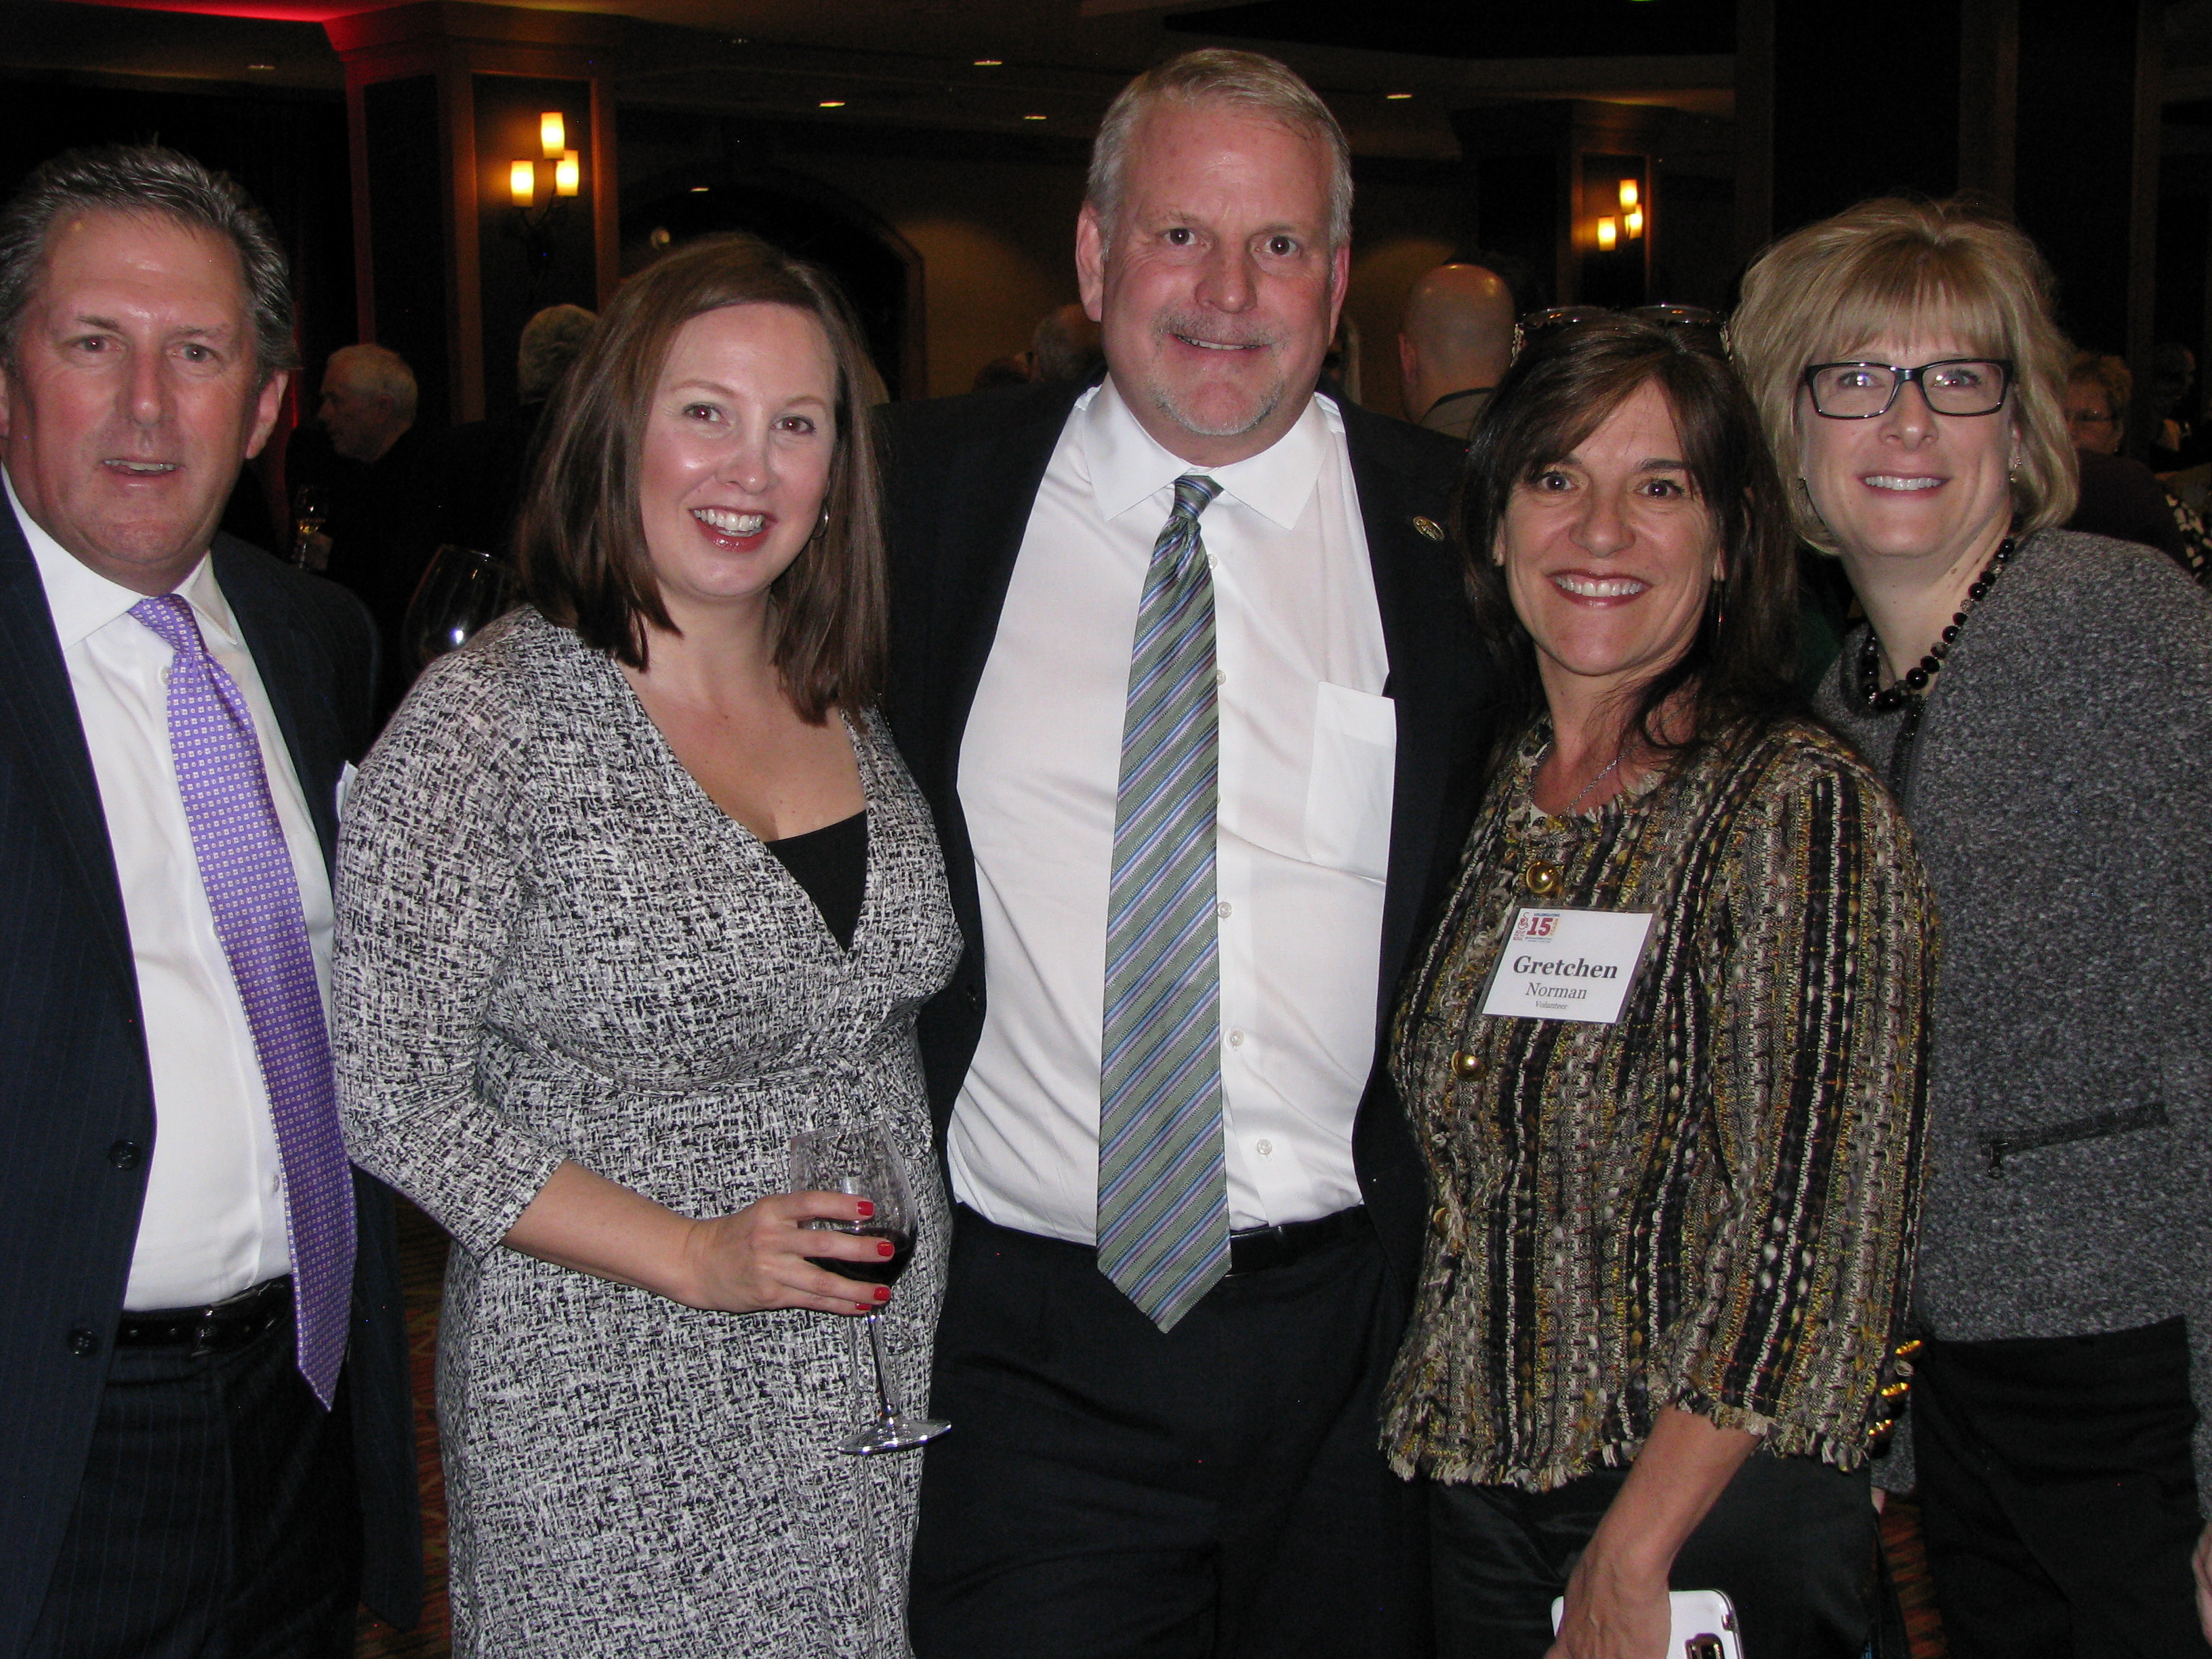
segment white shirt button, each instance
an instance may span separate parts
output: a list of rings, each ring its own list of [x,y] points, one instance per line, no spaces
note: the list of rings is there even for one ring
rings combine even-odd
[[[1228,901],[1221,901],[1217,903],[1217,918],[1224,920],[1230,918],[1232,913],[1232,906]]]
[[[1255,1144],[1255,1150],[1260,1157],[1272,1156],[1273,1147],[1271,1140],[1261,1138]]]
[[[1225,685],[1229,678],[1224,670],[1217,667],[1213,674],[1214,684],[1218,686]]]
[[[1228,1035],[1228,1040],[1231,1047],[1242,1047],[1245,1040],[1245,1035],[1241,1029],[1232,1029]]]

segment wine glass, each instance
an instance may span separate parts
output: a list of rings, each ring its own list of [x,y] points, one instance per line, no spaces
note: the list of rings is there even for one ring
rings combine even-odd
[[[920,1219],[903,1161],[885,1127],[879,1122],[830,1130],[818,1129],[798,1133],[790,1142],[790,1182],[794,1192],[833,1192],[868,1199],[874,1206],[872,1216],[855,1223],[818,1218],[806,1222],[809,1228],[889,1240],[895,1251],[887,1260],[850,1261],[828,1256],[806,1258],[815,1265],[844,1277],[873,1285],[892,1285],[902,1274],[914,1253]],[[856,1430],[842,1443],[842,1450],[861,1456],[921,1445],[951,1426],[948,1422],[905,1415],[891,1403],[877,1311],[865,1316],[873,1359],[878,1411],[874,1419]]]
[[[329,514],[327,490],[322,484],[303,482],[294,490],[294,531],[293,562],[305,568],[318,570],[323,568],[327,558],[327,544],[317,541]]]
[[[436,657],[459,647],[472,635],[516,604],[515,580],[507,566],[486,552],[452,544],[440,546],[428,564],[410,600],[401,628],[400,649],[410,678]]]

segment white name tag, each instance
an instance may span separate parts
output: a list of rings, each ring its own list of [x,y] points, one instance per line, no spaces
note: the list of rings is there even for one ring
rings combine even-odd
[[[1610,1024],[1617,1020],[1640,960],[1656,913],[1522,908],[1516,911],[1482,1010],[1484,1015],[1556,1019]]]

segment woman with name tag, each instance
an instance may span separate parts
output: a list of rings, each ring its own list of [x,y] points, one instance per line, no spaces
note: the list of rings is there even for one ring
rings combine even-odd
[[[1391,1066],[1429,1162],[1435,1211],[1415,1315],[1387,1395],[1385,1444],[1400,1473],[1429,1479],[1439,1650],[1451,1659],[1657,1659],[1668,1650],[1669,1589],[1725,1591],[1751,1659],[1856,1659],[1868,1643],[1877,1525],[1867,1470],[1922,1182],[1922,1023],[1935,961],[1929,901],[1906,829],[1876,776],[1796,708],[1793,547],[1757,420],[1708,323],[1678,313],[1581,317],[1530,337],[1473,435],[1462,507],[1471,593],[1502,684],[1528,688],[1504,735],[1449,909],[1400,1005]]]
[[[1950,1651],[1960,1658],[2208,1652],[2191,1592],[2191,1555],[2212,1489],[2212,870],[2203,853],[2212,809],[2212,604],[2166,558],[2140,547],[2063,532],[2076,487],[2063,404],[2069,355],[2049,312],[2050,272],[2024,235],[1958,204],[1874,201],[1778,242],[1747,274],[1735,339],[1807,538],[1839,556],[1869,621],[1850,635],[1815,703],[1885,773],[1914,828],[1943,921],[1944,955],[1930,1052],[1931,1170],[1916,1279],[1911,1436],[1932,1577]],[[1910,1468],[1884,1468],[1883,1485],[1912,1486]]]
[[[840,1444],[877,1391],[851,1319],[880,1310],[896,1399],[923,1396],[949,1231],[915,1036],[915,1008],[948,979],[959,948],[931,819],[873,708],[884,667],[884,577],[863,346],[828,279],[748,236],[696,240],[627,281],[558,392],[516,536],[531,602],[428,667],[353,784],[339,856],[335,1031],[341,1102],[352,1155],[408,1194],[453,1235],[439,1343],[438,1409],[450,1510],[454,1652],[467,1658],[906,1659],[905,1573],[919,1492],[919,1459],[846,1455]],[[920,1226],[894,1183],[792,1192],[795,1136],[879,1124],[912,1174]]]

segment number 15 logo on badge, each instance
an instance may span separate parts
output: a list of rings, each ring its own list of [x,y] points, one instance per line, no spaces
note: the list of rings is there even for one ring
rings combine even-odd
[[[1547,938],[1553,933],[1559,918],[1558,913],[1523,909],[1518,917],[1514,930],[1514,937],[1517,939]]]

